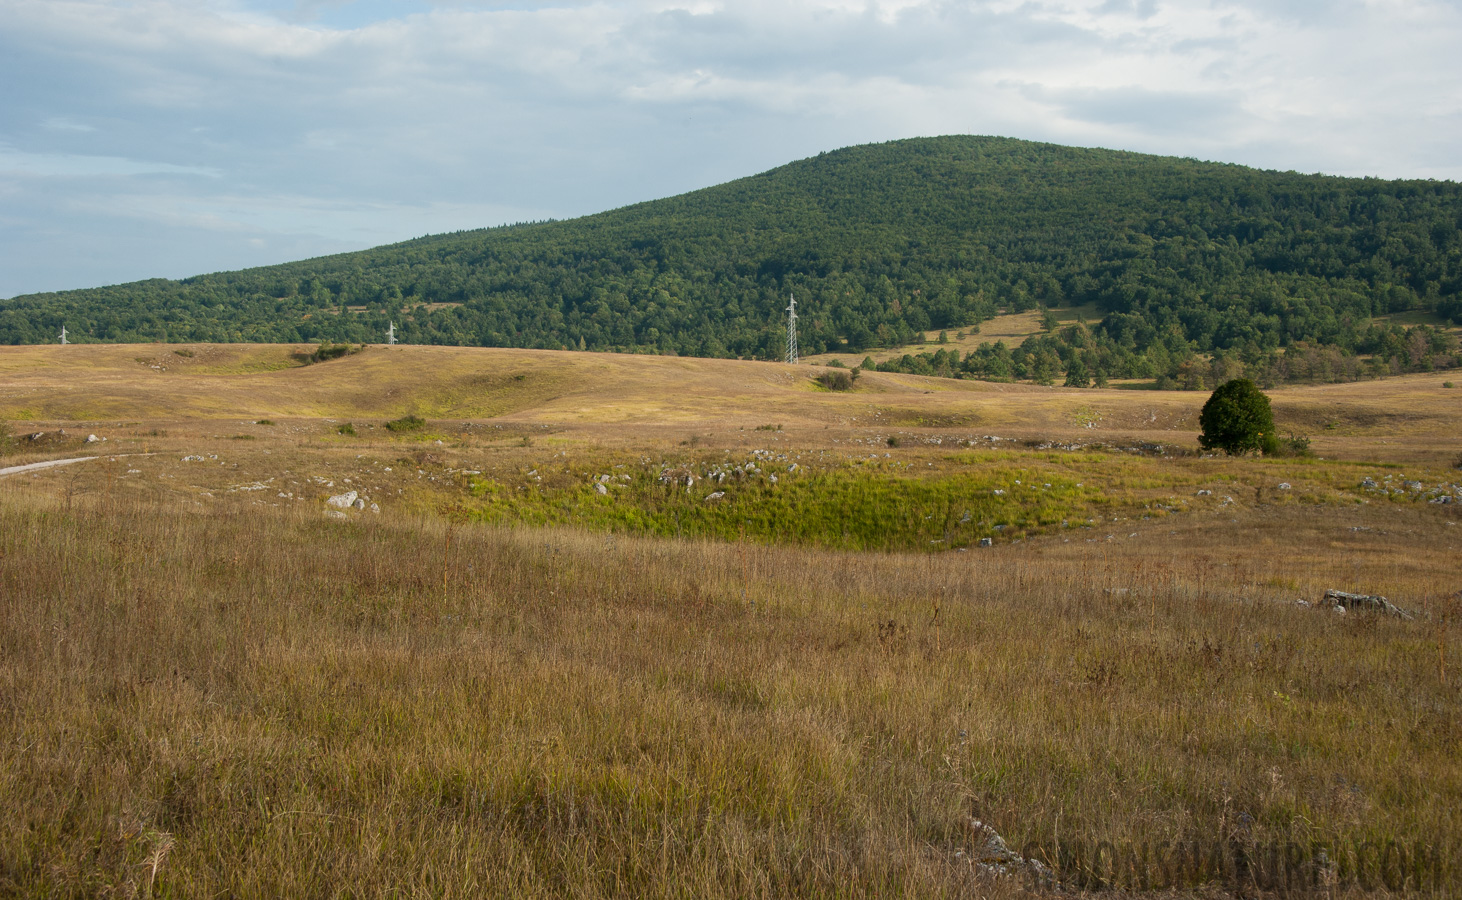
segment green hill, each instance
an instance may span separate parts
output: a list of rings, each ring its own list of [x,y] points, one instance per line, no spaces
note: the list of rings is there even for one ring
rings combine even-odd
[[[1328,346],[1341,355],[1382,352],[1410,336],[1370,324],[1375,315],[1418,310],[1462,322],[1462,185],[1450,182],[1358,179],[1261,171],[1230,165],[984,137],[943,137],[846,148],[720,186],[569,221],[536,223],[428,237],[356,253],[174,281],[161,280],[0,300],[0,344],[49,342],[64,321],[76,341],[381,341],[389,318],[405,342],[627,351],[770,358],[780,356],[787,293],[798,295],[803,353],[904,344],[926,329],[969,327],[1003,308],[1096,303],[1105,318],[1090,328],[1051,337],[1044,346],[1065,366],[1083,353],[1083,367],[1114,376],[1159,374],[1196,352],[1228,351],[1252,359],[1299,342]],[[1440,354],[1449,336],[1427,333]]]

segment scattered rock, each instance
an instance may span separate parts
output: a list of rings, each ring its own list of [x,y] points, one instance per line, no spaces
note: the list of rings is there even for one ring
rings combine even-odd
[[[979,547],[993,547],[993,539],[989,537],[984,537],[979,539]]]
[[[358,510],[364,510],[366,507],[366,503],[364,499],[357,497],[351,505],[354,508]]]
[[[326,516],[335,519],[347,519],[348,517],[344,512],[334,509],[325,511]]]
[[[372,513],[379,514],[380,512],[380,506],[376,503],[371,503],[369,508]]]
[[[332,496],[326,500],[327,504],[342,510],[353,507],[359,497],[357,491],[350,491],[344,494]]]
[[[1196,492],[1196,496],[1211,496],[1213,492],[1209,489],[1201,489]]]
[[[1056,876],[1049,867],[1037,860],[1025,858],[1011,849],[1000,835],[990,826],[977,819],[972,818],[967,822],[971,833],[973,850],[968,854],[961,850],[956,853],[956,859],[968,859],[969,863],[982,873],[995,876],[1014,874],[1023,874],[1049,885],[1055,885]]]
[[[95,443],[101,440],[97,435],[93,434],[89,434],[85,440],[85,443]]]
[[[1276,486],[1280,490],[1290,490],[1292,486],[1288,483],[1281,483]]]
[[[725,492],[721,491],[717,491],[710,494],[705,497],[705,501],[714,501],[722,499],[725,495]]]
[[[597,493],[601,495],[607,495],[608,491],[606,486],[601,483],[596,483],[594,486]]]
[[[1366,595],[1330,589],[1324,593],[1324,604],[1339,611],[1352,610],[1365,610],[1381,612],[1408,620],[1414,618],[1411,614],[1390,603],[1386,597],[1375,595]]]

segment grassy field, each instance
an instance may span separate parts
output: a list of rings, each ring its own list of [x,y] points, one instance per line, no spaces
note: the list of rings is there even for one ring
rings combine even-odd
[[[868,374],[849,395],[815,390],[807,367],[719,361],[437,348],[376,349],[307,367],[298,347],[0,348],[0,468],[87,455],[85,463],[0,477],[0,872],[0,894],[30,896],[1016,896],[1099,889],[1201,896],[1288,892],[1456,894],[1462,887],[1462,724],[1458,644],[1462,558],[1457,496],[1462,404],[1432,376],[1272,392],[1280,427],[1312,437],[1313,458],[1205,458],[1193,434],[1200,394],[1032,388]],[[1320,608],[1326,588],[1385,594],[1413,620]],[[1052,874],[1007,859],[1004,874],[979,822]],[[411,412],[426,420],[414,431],[384,427]],[[326,504],[353,490],[365,509]]]

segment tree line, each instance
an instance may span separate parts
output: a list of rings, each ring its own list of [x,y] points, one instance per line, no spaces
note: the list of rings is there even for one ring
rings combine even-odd
[[[49,343],[64,323],[75,341],[380,342],[391,320],[403,342],[776,359],[784,346],[783,317],[788,293],[797,294],[803,353],[895,347],[912,343],[928,329],[973,327],[998,311],[1095,303],[1100,320],[1033,341],[1028,351],[986,349],[956,367],[968,377],[1044,377],[1076,366],[1090,377],[1187,377],[1180,369],[1195,357],[1228,359],[1287,378],[1294,361],[1353,368],[1346,360],[1381,349],[1386,366],[1414,367],[1446,354],[1436,334],[1415,335],[1373,322],[1378,315],[1421,311],[1462,325],[1462,186],[1451,182],[1339,178],[985,137],[943,137],[846,148],[713,188],[569,221],[532,223],[428,237],[354,253],[233,272],[0,300],[0,343]]]

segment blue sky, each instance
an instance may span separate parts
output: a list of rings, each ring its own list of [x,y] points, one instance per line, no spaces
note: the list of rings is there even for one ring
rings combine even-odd
[[[708,186],[848,144],[934,134],[992,134],[1201,158],[1310,173],[1462,179],[1462,0],[967,0],[620,0],[611,3],[562,0],[0,0],[0,296],[239,268],[362,248],[425,234],[548,217],[569,217]]]

